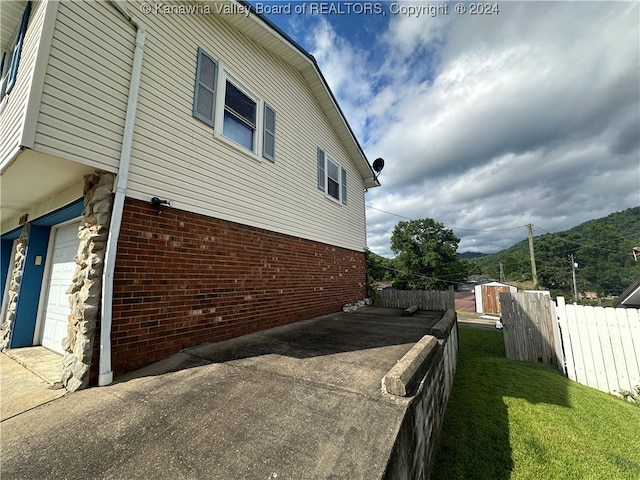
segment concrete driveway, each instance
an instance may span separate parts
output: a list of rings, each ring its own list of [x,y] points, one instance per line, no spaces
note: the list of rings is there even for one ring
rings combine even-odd
[[[444,312],[426,312],[410,317],[401,317],[401,310],[367,308],[357,312],[335,314],[226,341],[193,348],[123,378],[112,386],[79,391],[2,421],[0,470],[3,478],[22,479],[141,479],[165,478],[178,479],[381,479],[409,399],[383,394],[380,383],[383,376],[439,319]]]
[[[0,422],[61,397],[68,392],[63,389],[54,389],[52,385],[29,370],[15,360],[0,352],[0,383],[1,387]]]

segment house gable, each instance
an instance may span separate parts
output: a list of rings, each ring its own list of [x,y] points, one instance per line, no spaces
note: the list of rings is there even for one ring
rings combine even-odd
[[[2,254],[12,256],[4,265],[18,307],[9,310],[16,322],[4,322],[7,339],[16,331],[27,332],[24,343],[38,344],[44,326],[54,325],[41,297],[38,304],[25,290],[51,292],[51,250],[64,253],[63,264],[76,264],[71,277],[56,277],[56,291],[69,292],[69,306],[55,330],[68,319],[67,337],[61,342],[65,354],[63,382],[71,391],[87,384],[90,365],[102,386],[113,381],[112,352],[119,372],[176,352],[185,345],[225,338],[335,311],[365,296],[365,224],[364,189],[378,183],[313,60],[249,15],[247,31],[220,15],[144,13],[139,2],[42,2],[56,7],[42,25],[51,23],[51,44],[42,63],[42,87],[34,122],[33,147],[17,153],[2,179],[11,178],[12,218],[18,218],[24,234],[23,250],[28,253],[26,264],[39,267],[36,281],[21,292],[23,258],[9,235],[2,238]],[[50,230],[64,228],[60,243],[36,228],[38,222],[58,207],[80,205],[80,218],[57,218]],[[215,79],[200,74],[205,51]],[[46,183],[47,189],[36,188],[33,176]],[[276,40],[287,56],[268,43]],[[261,27],[266,44],[254,35]],[[100,328],[99,344],[94,341],[95,329]],[[202,83],[208,92],[197,92]],[[37,235],[26,235],[33,226]],[[62,225],[67,220],[79,226]]]
[[[358,141],[325,79],[314,57],[305,50],[267,18],[256,13],[252,5],[243,0],[239,0],[238,3],[250,9],[253,14],[245,20],[240,16],[227,16],[226,20],[234,25],[241,32],[283,59],[301,73],[339,137],[346,147],[351,157],[357,160],[358,169],[365,180],[365,188],[372,188],[380,185]],[[234,2],[228,0],[229,5]]]
[[[355,158],[352,151],[360,149],[352,138],[346,143],[320,103],[326,101],[318,96],[307,80],[307,75],[238,29],[235,23],[240,17],[252,22],[252,28],[267,30],[265,26],[238,15],[212,15],[149,15],[144,17],[147,33],[129,184],[127,195],[144,201],[154,196],[169,199],[174,207],[256,227],[360,251],[366,247],[364,208],[364,189],[369,185],[362,174],[363,163],[371,171],[360,151]],[[223,130],[224,90],[227,80],[258,104],[258,134],[262,135],[262,110],[267,104],[276,115],[275,161],[266,160],[259,148],[250,151],[228,139]],[[203,52],[217,64],[216,107],[213,126],[194,116],[194,87],[198,73],[199,52]],[[347,204],[333,201],[317,188],[317,148],[323,149],[345,171]],[[295,49],[295,59],[302,55]]]

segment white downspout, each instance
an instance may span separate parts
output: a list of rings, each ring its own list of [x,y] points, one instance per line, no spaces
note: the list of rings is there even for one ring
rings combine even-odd
[[[110,1],[137,29],[127,106],[117,181],[114,189],[115,195],[104,261],[101,306],[100,337],[99,370],[98,385],[103,386],[111,384],[113,380],[111,353],[112,307],[113,297],[113,279],[116,260],[117,245],[121,226],[125,198],[126,188],[128,181],[131,151],[133,138],[144,49],[145,33],[145,25],[130,14],[125,4],[119,0]]]

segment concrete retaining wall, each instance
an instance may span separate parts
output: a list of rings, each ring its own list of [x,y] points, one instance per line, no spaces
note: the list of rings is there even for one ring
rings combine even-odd
[[[458,347],[457,317],[454,310],[448,310],[442,320],[432,332],[432,336],[424,336],[425,344],[430,350],[425,357],[427,361],[423,368],[426,373],[415,394],[410,401],[386,469],[384,480],[425,479],[429,478],[434,453],[452,385],[456,367]],[[433,346],[433,340],[436,336],[438,345]]]

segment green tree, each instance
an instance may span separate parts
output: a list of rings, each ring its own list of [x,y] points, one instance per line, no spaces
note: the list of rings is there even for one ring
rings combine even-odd
[[[366,253],[366,257],[367,277],[371,283],[386,280],[388,281],[393,279],[395,271],[394,270],[393,259],[389,259],[376,254],[367,248]]]
[[[587,241],[579,248],[576,256],[580,266],[578,270],[578,290],[596,290],[599,295],[622,291],[630,282],[630,278],[626,273],[626,269],[630,270],[634,265],[633,258],[630,253],[632,244],[625,241],[624,237],[611,225],[594,223],[587,226]]]
[[[601,294],[619,295],[628,285],[640,275],[640,261],[635,262],[631,250],[635,246],[640,245],[640,207],[635,207],[598,219],[594,219],[562,232],[544,234],[534,238],[538,277],[542,287],[550,289],[553,295],[562,295],[568,298],[573,298],[572,266],[569,258],[571,254],[580,267],[576,270],[577,291],[595,291]],[[505,250],[468,261],[473,265],[474,271],[497,278],[501,262],[508,281],[522,281],[531,279],[528,244],[526,239]]]
[[[391,250],[397,255],[395,260],[400,271],[393,287],[404,289],[444,290],[465,278],[468,272],[467,263],[459,259],[456,253],[460,239],[456,237],[451,229],[445,228],[443,224],[428,218],[418,220],[402,221],[397,224],[391,236]]]
[[[541,288],[545,288],[563,293],[572,291],[572,268],[569,256],[575,253],[579,245],[574,241],[570,235],[565,232],[559,233],[548,233],[534,239],[534,244],[538,269],[538,277]]]

